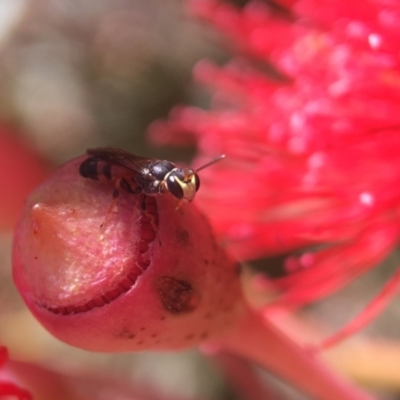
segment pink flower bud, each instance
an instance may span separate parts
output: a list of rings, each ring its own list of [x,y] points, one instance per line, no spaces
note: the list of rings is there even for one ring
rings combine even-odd
[[[242,299],[235,265],[217,245],[207,221],[192,204],[183,204],[178,210],[176,199],[167,194],[151,197],[131,194],[122,190],[111,211],[113,185],[80,177],[78,170],[83,157],[67,163],[60,168],[32,193],[27,201],[15,234],[13,253],[13,270],[15,282],[29,308],[41,323],[58,338],[70,344],[86,349],[100,351],[119,351],[157,349],[176,349],[189,347],[218,336],[236,321],[242,307]]]

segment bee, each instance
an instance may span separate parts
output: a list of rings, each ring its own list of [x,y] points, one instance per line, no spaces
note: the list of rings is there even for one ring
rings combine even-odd
[[[200,186],[199,171],[225,158],[225,155],[221,155],[195,170],[187,167],[180,168],[170,161],[137,156],[123,150],[110,148],[87,149],[88,158],[81,163],[79,168],[79,172],[82,177],[103,182],[110,182],[114,184],[113,198],[116,199],[119,195],[121,189],[132,194],[142,194],[152,196],[162,194],[169,193],[181,202],[192,202]]]

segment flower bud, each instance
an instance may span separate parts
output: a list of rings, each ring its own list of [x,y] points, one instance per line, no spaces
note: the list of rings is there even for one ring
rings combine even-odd
[[[25,205],[14,239],[13,254],[13,273],[15,282],[27,305],[39,321],[55,336],[72,345],[93,351],[119,351],[187,348],[218,336],[236,321],[242,307],[242,300],[236,266],[217,245],[209,225],[193,204],[183,204],[177,209],[177,200],[167,193],[154,196],[135,195],[121,189],[118,197],[113,203],[112,196],[114,185],[110,183],[86,179],[79,175],[79,166],[84,158],[78,158],[62,166],[31,194]]]

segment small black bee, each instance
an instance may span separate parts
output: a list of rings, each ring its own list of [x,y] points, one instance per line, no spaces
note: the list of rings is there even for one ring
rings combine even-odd
[[[216,158],[195,170],[188,168],[179,168],[172,162],[165,160],[154,159],[137,156],[123,150],[110,148],[99,148],[97,149],[87,149],[88,158],[82,162],[79,168],[80,175],[89,179],[115,183],[114,184],[113,198],[117,198],[121,189],[133,194],[157,195],[169,192],[175,197],[181,201],[191,202],[194,198],[200,186],[200,180],[197,173],[201,170],[225,158],[225,154]]]

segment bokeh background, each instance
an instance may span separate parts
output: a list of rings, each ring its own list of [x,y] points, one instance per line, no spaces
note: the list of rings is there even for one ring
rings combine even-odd
[[[45,332],[27,311],[12,283],[10,260],[12,230],[25,197],[56,166],[83,153],[87,147],[113,146],[123,148],[134,153],[188,162],[195,152],[194,148],[177,149],[152,147],[146,140],[145,130],[152,121],[166,117],[171,107],[182,102],[207,107],[209,98],[207,92],[191,82],[191,69],[197,61],[207,56],[221,62],[229,58],[225,40],[205,24],[187,16],[182,0],[0,0],[0,343],[6,345],[14,359],[36,363],[60,372],[87,375],[105,373],[110,377],[131,379],[139,387],[152,387],[176,398],[181,395],[188,399],[234,399],[239,397],[225,380],[214,363],[195,352],[179,354],[139,354],[111,355],[95,354],[71,348],[61,343]],[[327,328],[334,329],[342,325],[364,307],[398,266],[399,254],[394,254],[386,264],[332,297],[303,311],[305,318],[319,318]],[[358,337],[395,340],[400,338],[400,306],[395,304]],[[381,398],[392,399],[400,398],[400,382],[385,381],[380,377],[372,384],[378,387]],[[281,259],[256,261],[252,267],[260,269],[279,267]],[[302,399],[300,394],[290,391],[285,398]],[[112,400],[112,392],[103,396]]]

